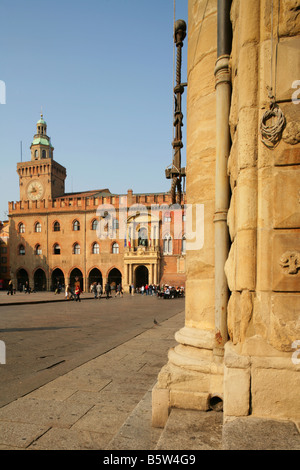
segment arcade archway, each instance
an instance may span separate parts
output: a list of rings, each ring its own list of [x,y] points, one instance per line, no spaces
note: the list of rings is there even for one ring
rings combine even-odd
[[[97,268],[94,268],[90,271],[88,281],[89,282],[89,286],[91,286],[94,282],[98,283],[99,282],[103,287],[103,280],[101,271]]]
[[[27,271],[24,269],[22,268],[17,271],[16,279],[17,277],[17,289],[19,290],[23,290],[26,283],[27,282],[29,282],[29,279]]]
[[[120,271],[116,268],[113,268],[109,273],[108,278],[108,282],[110,285],[112,290],[115,290],[117,285],[120,284],[122,284],[122,275]]]
[[[51,277],[51,289],[54,290],[55,290],[59,285],[61,289],[65,284],[64,274],[63,273],[61,269],[57,268],[53,270]]]
[[[45,273],[43,269],[40,268],[36,270],[34,274],[34,290],[37,291],[45,291],[46,289],[47,284],[46,277]]]
[[[81,290],[83,290],[83,277],[82,273],[79,268],[75,268],[71,271],[70,276],[70,284],[71,288],[74,288],[75,284],[75,282],[79,281],[80,282]]]

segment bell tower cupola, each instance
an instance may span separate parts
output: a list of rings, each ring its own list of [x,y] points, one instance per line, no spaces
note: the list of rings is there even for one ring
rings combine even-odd
[[[31,149],[31,160],[34,161],[49,158],[53,159],[53,152],[54,148],[51,144],[50,137],[47,136],[47,123],[43,118],[43,114],[41,114],[41,117],[37,123],[37,132],[34,136],[30,149]]]
[[[20,194],[20,200],[36,202],[43,199],[48,200],[63,196],[65,192],[66,169],[53,159],[53,147],[50,139],[47,135],[47,125],[42,114],[36,125],[36,133],[33,138],[30,148],[31,152],[31,160],[17,163],[17,172],[19,176]]]

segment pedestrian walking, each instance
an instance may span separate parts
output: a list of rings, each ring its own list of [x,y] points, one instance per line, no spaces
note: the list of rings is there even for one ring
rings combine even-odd
[[[12,280],[10,280],[8,286],[8,290],[7,295],[9,295],[9,294],[13,295],[13,285]]]
[[[69,300],[69,285],[67,284],[65,288],[65,299],[68,300]]]
[[[56,284],[55,295],[60,293],[61,289],[60,283],[58,280]],[[25,285],[25,289],[26,291],[26,287]]]
[[[30,286],[29,285],[28,281],[26,281],[25,284],[25,293],[26,293],[30,294],[31,290]]]
[[[80,296],[81,292],[82,292],[81,288],[80,283],[78,280],[75,284],[75,301],[79,301],[79,302],[81,301]]]
[[[97,285],[95,281],[92,286],[92,287],[91,291],[94,295],[95,300],[97,297]]]
[[[123,297],[123,290],[121,284],[118,284],[117,286],[116,293],[115,297],[118,295]]]
[[[100,282],[98,282],[96,287],[97,295],[98,299],[100,299],[102,294],[102,284],[101,286]]]

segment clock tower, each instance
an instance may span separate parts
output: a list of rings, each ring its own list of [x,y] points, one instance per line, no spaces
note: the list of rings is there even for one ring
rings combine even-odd
[[[20,193],[20,201],[28,200],[35,201],[45,199],[52,199],[61,196],[65,193],[65,186],[66,170],[64,167],[53,160],[53,154],[54,148],[51,143],[50,139],[47,135],[47,125],[41,113],[41,117],[37,124],[37,132],[34,136],[32,143],[30,147],[31,151],[31,160],[26,162],[19,162],[17,165],[17,171],[19,175]]]

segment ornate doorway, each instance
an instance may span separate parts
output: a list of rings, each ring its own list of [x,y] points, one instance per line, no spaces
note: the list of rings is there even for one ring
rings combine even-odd
[[[149,283],[149,272],[146,266],[142,265],[141,265],[137,267],[135,271],[135,287],[139,287],[144,286]]]

